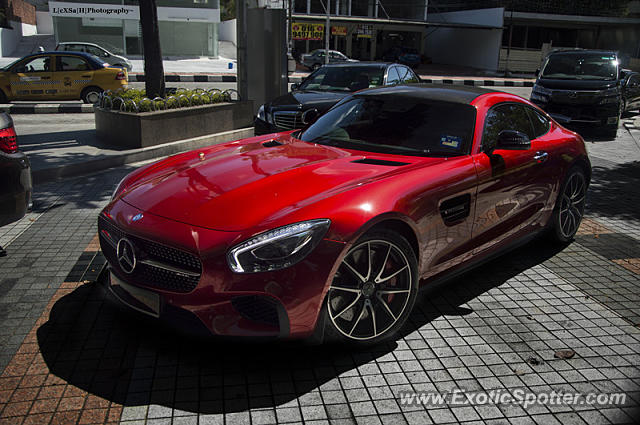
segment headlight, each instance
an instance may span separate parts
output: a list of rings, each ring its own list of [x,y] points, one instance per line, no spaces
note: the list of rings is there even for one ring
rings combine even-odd
[[[228,264],[235,273],[251,273],[277,270],[292,266],[306,257],[319,243],[329,228],[330,219],[317,219],[288,225],[262,233],[232,248],[227,255]]]
[[[601,94],[603,97],[599,102],[599,104],[603,104],[616,103],[620,102],[620,92],[618,88],[617,87],[613,87],[603,91]]]
[[[546,88],[542,86],[536,84],[532,89],[532,92],[530,98],[531,100],[548,101],[548,96],[552,96],[552,90]]]
[[[264,105],[261,105],[259,109],[257,114],[257,118],[263,121],[267,121],[266,120],[265,108]]]

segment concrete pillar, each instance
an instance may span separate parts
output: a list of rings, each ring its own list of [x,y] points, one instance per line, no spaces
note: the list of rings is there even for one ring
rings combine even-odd
[[[374,60],[376,55],[377,35],[377,29],[373,29],[372,33],[372,37],[370,40],[371,45],[370,48],[370,60]]]

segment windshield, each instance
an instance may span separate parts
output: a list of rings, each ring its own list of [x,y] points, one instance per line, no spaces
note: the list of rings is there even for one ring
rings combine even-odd
[[[602,54],[571,54],[557,54],[549,56],[546,63],[543,68],[542,77],[549,78],[566,79],[617,80],[617,67],[618,63],[614,55]]]
[[[342,66],[338,67],[323,67],[312,74],[300,85],[299,90],[339,91],[345,91],[352,92],[366,88],[382,86],[384,78],[384,68],[380,67],[364,67],[360,66],[347,67]]]
[[[391,94],[384,96],[363,94],[344,99],[300,134],[299,138],[303,141],[365,151],[418,156],[456,156],[467,154],[472,140],[475,118],[475,108],[470,105],[435,101]]]

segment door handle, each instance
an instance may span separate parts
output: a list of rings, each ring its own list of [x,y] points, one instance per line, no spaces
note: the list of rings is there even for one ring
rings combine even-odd
[[[46,80],[46,79],[50,79],[50,77],[48,76],[42,76],[41,79]]]
[[[89,78],[92,76],[90,75],[82,75],[81,78]]]
[[[534,159],[539,163],[541,163],[545,162],[548,158],[548,153],[546,152],[538,151],[534,157]]]

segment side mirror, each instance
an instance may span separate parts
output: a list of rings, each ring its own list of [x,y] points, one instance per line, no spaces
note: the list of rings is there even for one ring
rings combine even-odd
[[[306,111],[302,114],[302,123],[306,125],[312,124],[312,123],[316,121],[319,116],[320,115],[318,110],[314,108]]]
[[[531,143],[529,137],[525,134],[521,132],[514,130],[503,130],[498,134],[498,138],[496,146],[496,149],[513,150],[527,150],[531,148]]]
[[[16,73],[22,73],[26,72],[26,68],[23,66],[18,67],[14,68],[13,72]]]
[[[294,91],[298,89],[300,85],[299,83],[293,83],[291,86],[291,91]]]

